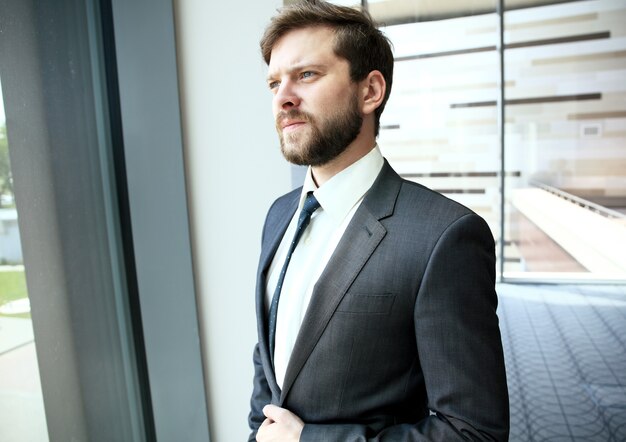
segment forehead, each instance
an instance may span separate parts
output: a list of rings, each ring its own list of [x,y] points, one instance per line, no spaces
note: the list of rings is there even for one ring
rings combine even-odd
[[[277,40],[272,49],[270,59],[269,68],[270,72],[287,68],[297,65],[308,64],[331,63],[341,60],[337,56],[334,51],[335,33],[330,27],[317,26],[291,30]]]

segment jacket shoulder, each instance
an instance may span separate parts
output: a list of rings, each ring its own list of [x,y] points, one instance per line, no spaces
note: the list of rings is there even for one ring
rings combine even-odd
[[[454,225],[462,226],[466,230],[473,226],[470,230],[481,232],[481,236],[490,237],[493,241],[493,235],[487,223],[482,217],[466,206],[420,184],[403,179],[402,185],[397,199],[394,213],[404,219],[409,218],[412,230],[418,233],[428,232],[436,239]]]
[[[460,203],[445,196],[425,186],[415,182],[404,179],[402,179],[402,184],[398,199],[398,202],[404,205],[413,206],[422,213],[430,217],[434,217],[442,220],[447,219],[454,220],[460,217],[470,214],[476,215],[474,211]]]

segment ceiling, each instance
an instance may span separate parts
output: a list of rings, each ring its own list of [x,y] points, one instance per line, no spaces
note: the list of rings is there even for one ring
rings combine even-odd
[[[427,21],[496,12],[498,5],[498,0],[376,0],[368,0],[367,4],[370,12],[377,22],[388,25],[393,24]],[[550,4],[563,3],[568,0],[504,0],[504,6],[505,10],[525,8]]]
[[[492,13],[497,10],[498,0],[367,0],[368,8],[372,16],[379,24],[384,25],[427,21],[481,14]],[[562,3],[581,0],[503,0],[505,10],[525,8],[550,4]],[[331,0],[331,3],[342,5],[358,5],[362,3],[358,0]],[[301,0],[284,0],[284,4],[296,3]]]

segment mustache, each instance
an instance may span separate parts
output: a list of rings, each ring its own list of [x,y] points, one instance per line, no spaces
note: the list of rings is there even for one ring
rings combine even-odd
[[[304,112],[297,109],[291,109],[287,111],[282,111],[277,114],[276,119],[276,125],[279,126],[281,121],[285,119],[294,119],[306,121],[308,122],[312,120],[311,116],[307,113]]]

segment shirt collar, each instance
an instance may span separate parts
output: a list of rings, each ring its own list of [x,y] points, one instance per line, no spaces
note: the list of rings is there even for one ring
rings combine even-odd
[[[345,169],[335,175],[318,189],[313,179],[311,167],[307,170],[300,199],[301,208],[308,192],[313,192],[323,210],[338,222],[341,222],[358,201],[359,202],[375,181],[383,166],[384,160],[377,143],[369,153]]]

